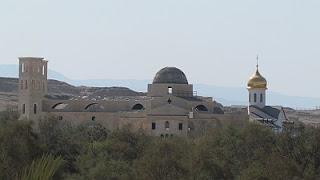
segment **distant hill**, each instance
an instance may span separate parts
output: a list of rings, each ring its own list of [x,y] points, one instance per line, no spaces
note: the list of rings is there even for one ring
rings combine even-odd
[[[55,99],[65,99],[76,98],[81,97],[81,98],[85,97],[90,99],[98,97],[104,98],[105,97],[124,96],[128,97],[133,96],[144,96],[146,93],[137,92],[125,87],[97,87],[75,86],[71,85],[65,82],[54,80],[48,80],[48,98]],[[18,99],[18,78],[0,78],[0,111],[4,110],[8,106],[16,106]]]
[[[74,86],[78,86],[85,85],[83,86],[104,87],[127,87],[135,91],[142,92],[147,92],[147,84],[153,82],[150,80],[136,80],[128,79],[124,80],[106,79],[73,80],[68,78],[62,74],[55,71],[49,70],[48,75],[49,79],[53,79],[68,83]],[[246,105],[248,97],[246,87],[223,87],[211,85],[201,84],[194,84],[194,89],[197,91],[198,95],[204,96],[208,96],[212,97],[224,105]],[[267,103],[271,105],[281,105],[294,108],[298,107],[301,108],[312,108],[320,105],[320,98],[299,97],[284,95],[276,92],[268,91],[268,96]],[[0,65],[0,77],[18,77],[18,65]],[[58,85],[55,90],[58,92]]]
[[[128,88],[122,87],[95,87],[79,86],[75,86],[68,84],[68,83],[56,80],[49,80],[48,83],[48,91],[49,95],[56,96],[54,95],[69,96],[93,96],[91,97],[100,96],[104,96],[108,97],[113,96],[142,96],[146,94],[141,92],[136,92]],[[0,76],[0,92],[4,93],[8,93],[17,94],[18,92],[18,79],[16,78],[1,78]]]

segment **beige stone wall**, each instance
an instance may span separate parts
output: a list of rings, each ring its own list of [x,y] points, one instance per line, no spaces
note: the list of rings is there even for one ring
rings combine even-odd
[[[223,115],[219,115],[196,113],[194,118],[190,119],[188,115],[174,115],[170,116],[154,115],[147,115],[145,111],[139,111],[135,112],[114,112],[116,113],[108,112],[51,112],[47,114],[56,118],[63,117],[60,121],[66,123],[76,126],[79,125],[93,122],[98,123],[102,125],[111,131],[125,127],[129,127],[133,131],[143,130],[148,134],[154,136],[177,136],[198,135],[206,133],[211,130],[225,126],[231,125],[236,125],[241,126],[245,124],[248,120],[248,115],[245,113],[229,114]],[[152,123],[155,123],[157,129],[152,129]],[[169,128],[165,127],[167,121],[169,124]],[[180,122],[182,125],[182,130],[179,129]],[[92,121],[92,117],[95,117],[94,121]]]
[[[188,132],[188,121],[187,116],[148,116],[148,120],[147,123],[148,123],[146,131],[149,134],[155,136],[162,136],[160,135],[167,136],[165,135],[169,136],[173,135],[178,136],[186,136]],[[156,127],[156,129],[152,130],[152,123],[155,123]],[[179,130],[179,123],[183,124],[182,125],[182,130]],[[165,125],[167,121],[169,124],[169,128],[166,128]]]
[[[193,96],[193,85],[185,84],[149,84],[148,87],[148,96],[151,97],[159,97],[166,96],[169,94],[168,91],[168,87],[171,87],[172,89],[172,95],[178,96],[191,97]]]
[[[143,128],[143,123],[146,119],[145,113],[141,112],[131,113],[123,113],[119,112],[115,113],[107,112],[51,112],[47,114],[52,117],[56,118],[60,121],[66,123],[76,126],[83,124],[89,123],[93,122],[101,124],[109,130],[115,130],[121,128],[125,126],[130,126],[135,130],[137,130]]]
[[[179,97],[178,97],[167,95],[168,96],[160,97],[153,97],[152,101],[150,101],[148,105],[148,109],[151,111],[156,108],[170,104],[168,102],[168,101],[170,98],[172,106],[176,106],[184,109],[188,112],[192,111],[195,107],[199,105],[203,105],[207,107],[208,108],[208,112],[212,112],[213,110],[214,103],[212,101],[208,101],[198,100],[199,101],[193,100],[189,100]]]

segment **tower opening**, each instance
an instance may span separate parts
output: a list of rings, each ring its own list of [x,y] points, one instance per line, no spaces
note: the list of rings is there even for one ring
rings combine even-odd
[[[145,107],[141,104],[137,104],[133,106],[132,109],[133,110],[143,110],[144,108]]]
[[[37,114],[37,104],[34,104],[33,108],[34,114]]]
[[[208,110],[209,109],[205,106],[203,105],[199,105],[195,107],[195,110],[198,111],[203,112],[207,112]]]
[[[169,130],[170,126],[169,122],[167,120],[165,123],[165,129],[168,130]]]

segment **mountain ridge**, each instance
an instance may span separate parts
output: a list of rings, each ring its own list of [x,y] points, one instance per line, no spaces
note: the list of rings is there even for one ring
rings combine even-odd
[[[153,82],[150,80],[145,80],[123,79],[98,79],[76,80],[71,79],[58,72],[49,69],[48,74],[48,78],[68,83],[74,86],[83,86],[106,87],[126,87],[139,92],[147,92],[147,84]],[[228,106],[233,105],[246,105],[248,96],[247,91],[245,87],[224,87],[212,85],[202,84],[194,84],[194,88],[198,93],[198,95],[205,96],[213,97],[216,101],[220,102],[224,105]],[[274,105],[280,105],[295,108],[313,108],[320,105],[320,98],[304,97],[291,96],[271,91],[268,92],[267,104]],[[0,65],[0,77],[18,77],[18,65]]]

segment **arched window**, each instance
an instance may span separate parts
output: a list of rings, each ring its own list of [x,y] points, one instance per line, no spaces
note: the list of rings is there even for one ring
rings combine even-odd
[[[170,126],[169,122],[167,120],[165,123],[165,129],[168,130],[169,130]]]
[[[65,109],[68,105],[69,104],[62,103],[58,103],[54,105],[53,104],[52,109],[60,110]]]
[[[92,104],[88,104],[87,107],[86,105],[84,109],[87,110],[92,106],[96,105],[98,103],[90,103]]]
[[[145,107],[141,104],[137,104],[133,106],[132,109],[133,110],[143,110],[144,108]]]
[[[257,94],[255,92],[254,97],[254,102],[257,102]]]
[[[34,114],[37,114],[37,104],[34,104],[33,108],[34,112]]]
[[[208,110],[209,109],[205,106],[203,105],[199,105],[195,107],[195,110],[198,111],[203,112],[207,112]]]

